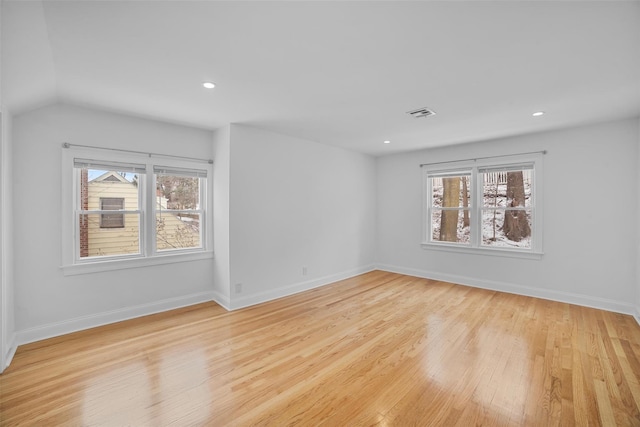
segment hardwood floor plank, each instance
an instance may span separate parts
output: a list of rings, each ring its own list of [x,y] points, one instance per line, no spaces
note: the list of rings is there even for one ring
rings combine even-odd
[[[375,271],[320,288],[230,313],[211,302],[67,335],[19,347],[12,365],[0,377],[0,426],[36,425],[93,426],[123,425],[142,426],[276,426],[299,425],[330,426],[605,425],[640,425],[640,327],[631,316],[571,305],[379,271]]]

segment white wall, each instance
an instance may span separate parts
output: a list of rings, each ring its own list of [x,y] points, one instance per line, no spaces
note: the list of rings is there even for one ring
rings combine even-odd
[[[16,350],[15,327],[15,294],[13,262],[14,258],[13,237],[13,196],[12,177],[13,173],[12,130],[13,118],[11,113],[3,103],[3,98],[6,88],[2,76],[7,74],[3,70],[8,64],[2,60],[5,47],[4,26],[0,24],[0,160],[0,373],[8,366]],[[2,22],[3,11],[6,5],[4,1],[0,1],[0,22]]]
[[[14,305],[15,297],[13,259],[14,261],[13,238],[13,229],[12,225],[13,219],[13,191],[11,181],[13,171],[12,152],[12,117],[9,111],[3,108],[1,117],[2,121],[1,125],[2,135],[0,139],[0,265],[0,311],[2,331],[1,335],[2,341],[0,348],[2,352],[0,359],[0,373],[9,364],[16,350]]]
[[[638,227],[638,242],[637,249],[636,272],[636,288],[635,311],[634,315],[635,315],[636,320],[640,325],[640,227]],[[638,129],[638,156],[636,160],[637,185],[638,187],[636,194],[637,201],[638,217],[640,217],[640,116],[637,121]]]
[[[385,269],[460,283],[575,303],[629,313],[634,312],[631,301],[635,301],[637,244],[632,236],[638,236],[638,206],[634,199],[638,194],[638,120],[632,119],[584,127],[396,155],[378,158],[378,263]],[[425,163],[532,151],[549,150],[544,159],[544,257],[540,260],[521,259],[425,250],[420,247],[422,229],[421,180],[420,164]]]
[[[61,144],[65,142],[76,144],[124,149],[203,158],[211,158],[213,154],[212,132],[66,105],[53,105],[14,117],[13,138],[14,241],[16,326],[19,344],[79,329],[212,299],[213,291],[212,279],[213,263],[211,259],[74,276],[64,276],[60,267],[61,233]]]
[[[230,251],[231,279],[231,307],[237,308],[308,289],[373,269],[375,247],[375,158],[297,138],[281,135],[242,125],[231,125]],[[236,284],[242,284],[242,293],[236,293]],[[302,268],[307,267],[305,276]]]
[[[230,140],[230,126],[226,126],[214,132],[213,139],[214,147],[213,205],[214,237],[214,260],[213,283],[216,301],[226,308],[230,308],[230,259],[229,224],[230,220],[229,211],[230,167],[230,157],[231,153]]]

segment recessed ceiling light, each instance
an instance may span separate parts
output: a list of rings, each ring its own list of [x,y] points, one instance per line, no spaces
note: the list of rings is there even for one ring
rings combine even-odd
[[[211,82],[205,82],[204,81],[203,86],[208,89],[213,89],[215,86],[215,84]]]
[[[539,111],[532,114],[535,117],[541,116],[545,114],[545,112],[541,111]]]
[[[384,142],[384,144],[389,144],[392,142],[388,140],[386,140],[382,142]]]

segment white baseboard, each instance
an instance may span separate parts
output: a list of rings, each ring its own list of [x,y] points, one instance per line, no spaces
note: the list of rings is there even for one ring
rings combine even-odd
[[[263,292],[257,294],[244,296],[234,300],[215,290],[160,301],[76,318],[17,331],[14,338],[13,353],[17,346],[78,331],[179,308],[213,300],[227,310],[235,310],[301,292],[332,283],[374,270],[374,264],[347,271]]]
[[[640,307],[638,306],[636,306],[634,310],[634,311],[633,315],[635,319],[639,326],[640,324]]]
[[[375,270],[375,264],[365,266],[315,279],[297,283],[282,287],[238,298],[231,298],[229,309],[236,310],[291,295],[333,283],[334,282],[346,279]]]
[[[5,366],[0,367],[0,373],[2,373],[10,364],[16,352],[17,348],[16,334],[15,333],[11,335],[11,336],[8,343],[7,354],[6,352],[4,360],[5,362]]]
[[[482,280],[469,277],[428,271],[398,266],[379,264],[376,269],[418,277],[449,282],[479,288],[533,297],[578,305],[631,315],[635,315],[637,321],[640,319],[640,314],[637,309],[631,304],[621,302],[609,299],[553,290],[536,288],[495,281]]]
[[[231,311],[230,305],[231,306],[230,298],[227,296],[215,290],[213,292],[213,299],[216,303],[224,308],[228,311]]]
[[[21,345],[78,331],[96,327],[179,308],[205,302],[215,300],[214,295],[212,291],[208,291],[189,295],[167,299],[159,301],[81,317],[45,325],[34,327],[16,332],[16,344]]]

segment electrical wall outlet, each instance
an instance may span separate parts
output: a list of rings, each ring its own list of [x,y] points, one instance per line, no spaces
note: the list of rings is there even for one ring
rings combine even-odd
[[[306,276],[308,271],[307,266],[302,266],[302,275],[305,276]]]
[[[242,293],[242,285],[241,283],[237,283],[236,285],[235,283],[235,293]]]

